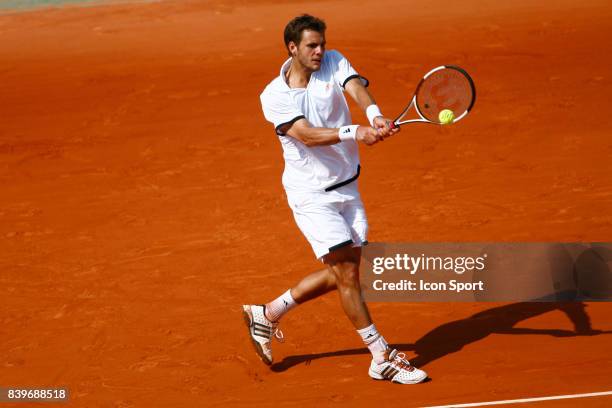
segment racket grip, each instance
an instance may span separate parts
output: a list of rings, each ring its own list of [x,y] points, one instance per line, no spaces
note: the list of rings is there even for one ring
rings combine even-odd
[[[396,125],[395,122],[391,121],[393,122],[390,122],[389,127],[392,131],[393,130],[397,128],[399,128],[399,125]]]

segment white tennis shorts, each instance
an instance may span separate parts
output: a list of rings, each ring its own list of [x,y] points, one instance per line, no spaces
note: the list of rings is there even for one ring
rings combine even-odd
[[[357,181],[328,192],[309,192],[287,191],[288,202],[298,226],[312,247],[316,257],[320,259],[325,255],[336,249],[349,245],[359,247],[367,244],[368,224],[364,207],[358,190]]]

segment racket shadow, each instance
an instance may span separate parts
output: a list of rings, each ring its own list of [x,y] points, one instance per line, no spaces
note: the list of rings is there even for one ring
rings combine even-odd
[[[411,351],[413,355],[408,357],[416,367],[423,367],[436,360],[459,351],[468,345],[481,340],[492,334],[521,335],[545,335],[556,337],[592,336],[603,334],[612,334],[612,331],[606,331],[594,330],[591,326],[590,318],[586,312],[586,304],[579,302],[560,302],[540,303],[520,302],[484,310],[467,318],[453,321],[440,325],[424,335],[414,343],[390,344],[390,347],[403,351]],[[319,359],[355,355],[369,355],[369,351],[366,347],[318,353],[288,356],[270,367],[273,372],[282,372],[300,364],[308,365],[313,361]],[[556,310],[564,312],[574,325],[575,330],[514,328],[515,325],[524,320]]]

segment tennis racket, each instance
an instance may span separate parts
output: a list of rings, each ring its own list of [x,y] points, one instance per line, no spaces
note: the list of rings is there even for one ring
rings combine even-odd
[[[443,110],[451,110],[454,115],[453,123],[457,122],[465,117],[473,107],[476,95],[475,87],[473,81],[466,71],[457,66],[445,65],[433,69],[423,77],[417,87],[410,103],[390,125],[391,130],[404,124],[420,122],[436,124],[443,124],[439,116]],[[418,117],[410,119],[405,119],[413,106]]]

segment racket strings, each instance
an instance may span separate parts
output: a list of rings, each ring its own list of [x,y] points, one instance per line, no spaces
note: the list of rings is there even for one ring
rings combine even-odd
[[[446,108],[452,110],[456,118],[461,115],[471,107],[474,97],[474,91],[470,81],[463,73],[458,70],[449,68],[445,68],[434,72],[423,80],[418,89],[416,95],[416,107],[425,119],[434,122],[439,122],[439,113]]]

